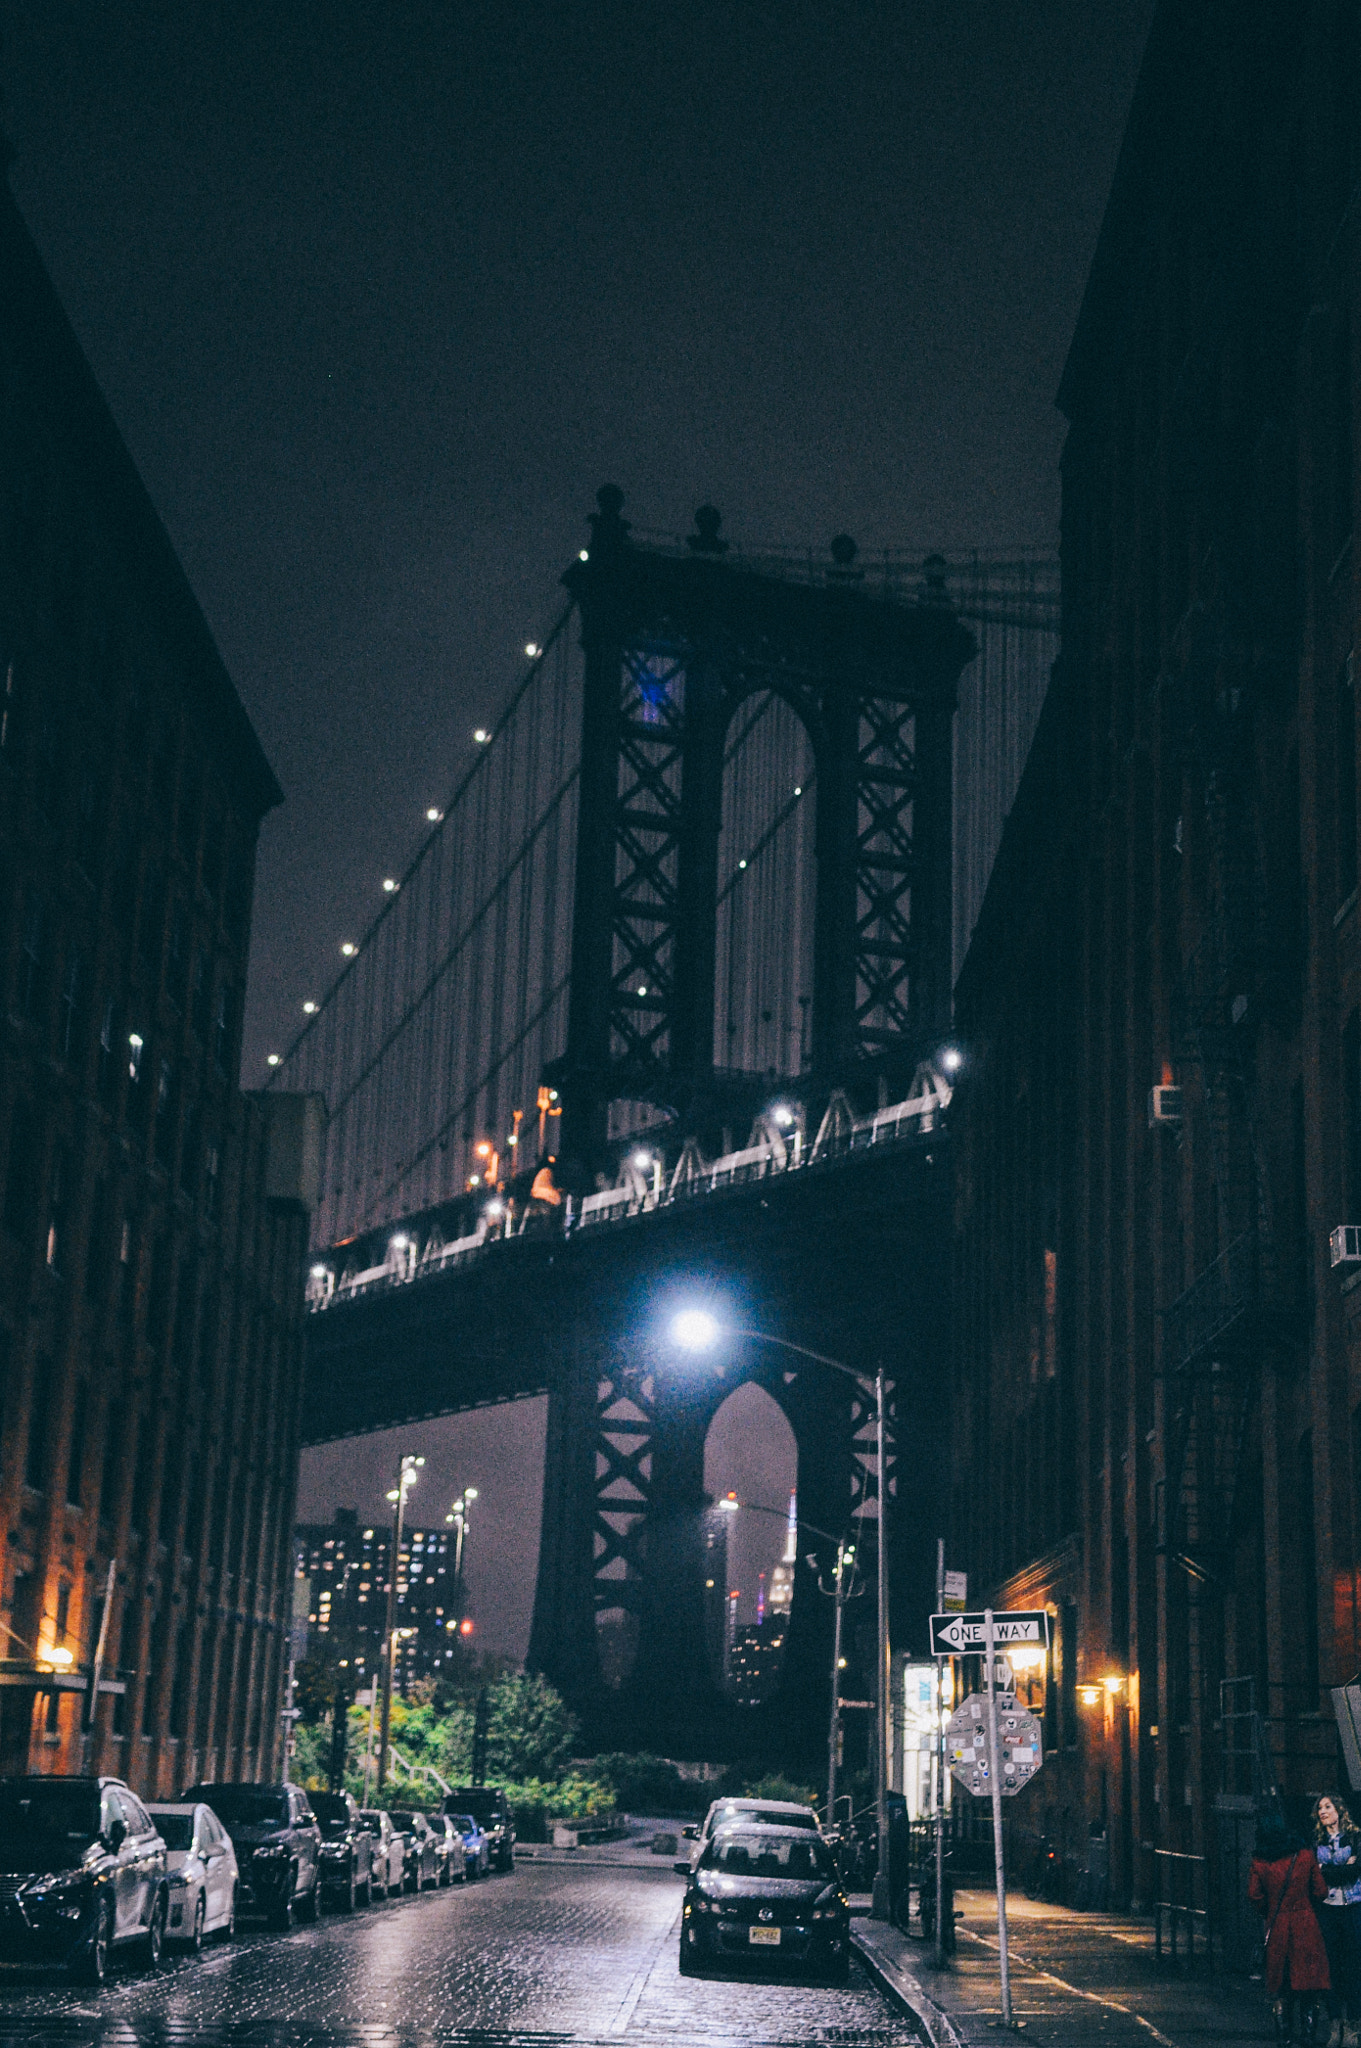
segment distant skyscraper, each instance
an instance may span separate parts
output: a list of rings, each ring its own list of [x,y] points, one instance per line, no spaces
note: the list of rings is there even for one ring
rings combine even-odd
[[[773,1623],[778,1620],[782,1625],[788,1618],[792,1605],[795,1573],[797,1561],[798,1526],[796,1493],[791,1492],[788,1513],[785,1546],[782,1558],[772,1571],[768,1610]]]

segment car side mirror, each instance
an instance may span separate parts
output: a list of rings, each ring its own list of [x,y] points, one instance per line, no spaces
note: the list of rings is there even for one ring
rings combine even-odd
[[[110,1823],[107,1833],[107,1840],[112,1851],[117,1854],[127,1837],[128,1830],[125,1820],[121,1817],[115,1817]]]
[[[673,1865],[673,1869],[676,1874],[688,1877],[691,1873],[691,1864],[687,1861],[676,1861]]]
[[[699,1831],[698,1826],[694,1824],[690,1824],[685,1826],[682,1831],[684,1838],[692,1840],[698,1839]]]

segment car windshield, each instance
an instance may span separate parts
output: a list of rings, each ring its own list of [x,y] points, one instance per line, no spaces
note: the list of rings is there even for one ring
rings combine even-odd
[[[476,1820],[478,1824],[484,1825],[496,1819],[498,1810],[498,1796],[495,1792],[480,1793],[473,1791],[459,1794],[464,1801],[470,1817]]]
[[[193,1844],[194,1817],[192,1813],[170,1814],[161,1812],[153,1815],[154,1822],[168,1849],[172,1851],[188,1851]]]
[[[818,1825],[817,1818],[811,1811],[806,1813],[759,1809],[733,1806],[720,1808],[715,1815],[711,1827],[711,1833],[739,1821],[751,1825],[756,1824],[786,1828],[805,1828],[815,1830]]]
[[[365,1809],[360,1811],[360,1819],[375,1833],[381,1832],[381,1810],[376,1810]]]
[[[411,1831],[415,1829],[416,1817],[414,1813],[410,1811],[389,1810],[391,1822],[394,1827],[403,1831]]]
[[[467,1834],[477,1831],[478,1823],[471,1814],[453,1814],[449,1817],[460,1834]]]
[[[701,1868],[721,1871],[724,1875],[797,1880],[829,1879],[835,1875],[832,1858],[824,1843],[815,1836],[807,1839],[755,1832],[726,1831],[714,1840],[701,1859]]]
[[[350,1811],[347,1800],[340,1794],[312,1793],[309,1797],[314,1815],[323,1832],[328,1835],[342,1833],[350,1824]]]
[[[210,1806],[226,1827],[285,1827],[290,1823],[287,1795],[274,1788],[225,1784],[195,1788],[195,1796]]]
[[[100,1801],[98,1787],[93,1782],[33,1779],[0,1784],[0,1867],[10,1871],[58,1869],[79,1863],[85,1850],[99,1835]]]

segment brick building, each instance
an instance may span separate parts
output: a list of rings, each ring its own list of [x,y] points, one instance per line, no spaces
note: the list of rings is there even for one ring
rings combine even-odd
[[[1274,1783],[1299,1802],[1341,1775],[1329,1689],[1361,1668],[1357,1589],[1361,1424],[1361,1266],[1330,1267],[1330,1231],[1361,1218],[1361,976],[1354,647],[1361,13],[1352,0],[1181,1],[1158,9],[1059,401],[1070,423],[1063,462],[1063,650],[957,992],[957,1024],[971,1061],[957,1100],[955,1437],[951,1561],[968,1567],[973,1601],[1051,1608],[1056,1645],[1034,1697],[1045,1708],[1049,1760],[1009,1818],[1016,1846],[1044,1831],[1061,1850],[1076,1895],[1150,1899],[1168,1878],[1155,1848],[1206,1859],[1180,1868],[1210,1905],[1226,1958],[1237,1954],[1244,1845]]]
[[[0,1770],[113,1770],[145,1793],[167,1794],[193,1778],[268,1772],[277,1756],[301,1381],[300,1281],[307,1231],[310,1104],[244,1098],[237,1081],[257,826],[280,793],[169,543],[103,402],[7,189],[0,190],[0,1540]]]

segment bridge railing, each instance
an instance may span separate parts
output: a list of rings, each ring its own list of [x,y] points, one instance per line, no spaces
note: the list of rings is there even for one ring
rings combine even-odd
[[[668,1179],[657,1159],[650,1174],[631,1159],[621,1168],[619,1184],[564,1203],[560,1224],[526,1213],[513,1228],[500,1200],[488,1204],[501,1215],[482,1214],[475,1231],[447,1242],[434,1230],[421,1244],[411,1227],[396,1226],[381,1261],[337,1274],[335,1258],[312,1265],[307,1287],[307,1307],[317,1311],[436,1275],[493,1254],[535,1226],[570,1235],[621,1223],[656,1210],[716,1195],[773,1176],[809,1171],[855,1154],[920,1138],[943,1126],[952,1095],[950,1083],[927,1064],[919,1068],[907,1098],[857,1118],[843,1092],[835,1090],[812,1144],[805,1144],[801,1121],[786,1129],[772,1119],[761,1120],[750,1144],[706,1163],[691,1140],[686,1143]]]

